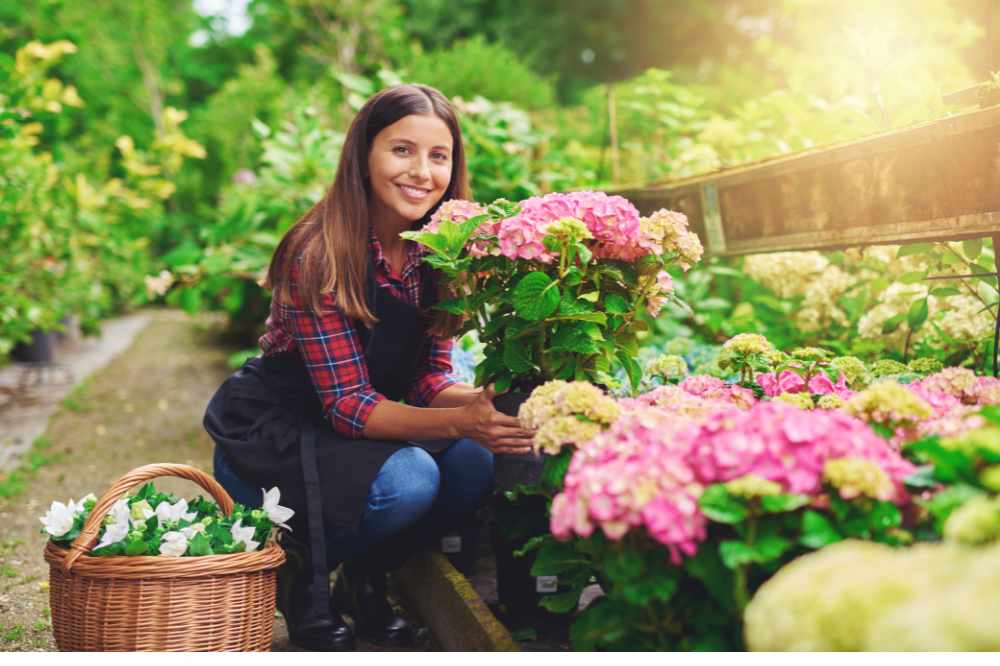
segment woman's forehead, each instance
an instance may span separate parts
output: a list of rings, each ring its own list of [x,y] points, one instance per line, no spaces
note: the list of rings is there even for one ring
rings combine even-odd
[[[377,135],[376,139],[407,141],[414,144],[438,147],[451,148],[453,143],[452,136],[447,124],[438,116],[431,114],[412,114],[406,116],[386,127]]]

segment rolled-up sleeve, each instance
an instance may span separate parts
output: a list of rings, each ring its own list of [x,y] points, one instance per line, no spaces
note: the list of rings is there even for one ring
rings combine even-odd
[[[435,338],[432,343],[426,361],[419,370],[406,398],[409,404],[421,407],[428,407],[442,390],[458,382],[452,376],[451,354],[453,343],[452,339],[441,339]]]
[[[331,294],[324,294],[322,300],[322,314],[304,306],[299,299],[297,285],[293,282],[291,286],[292,304],[283,306],[283,318],[287,323],[305,363],[327,419],[336,432],[352,439],[363,439],[365,426],[374,406],[387,398],[372,387],[355,324],[335,305]]]

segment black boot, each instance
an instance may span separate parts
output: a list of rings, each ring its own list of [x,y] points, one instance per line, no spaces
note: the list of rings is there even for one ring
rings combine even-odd
[[[278,607],[285,619],[290,642],[299,647],[314,651],[349,651],[355,648],[354,632],[338,612],[324,605],[317,606],[316,599],[325,599],[329,593],[328,589],[318,594],[312,589],[312,575],[308,551],[302,544],[283,535],[282,543],[286,553],[286,563],[278,570]]]
[[[355,619],[355,624],[358,635],[378,645],[397,647],[410,647],[416,643],[417,633],[412,625],[403,617],[397,613],[388,599],[387,590],[387,575],[384,571],[378,572],[367,570],[355,563],[346,563],[334,594],[331,598],[331,608],[337,605],[346,603]]]

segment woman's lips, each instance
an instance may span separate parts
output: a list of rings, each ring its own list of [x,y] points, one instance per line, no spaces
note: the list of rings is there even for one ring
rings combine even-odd
[[[416,202],[426,199],[430,192],[429,190],[422,188],[399,184],[397,185],[406,199]]]

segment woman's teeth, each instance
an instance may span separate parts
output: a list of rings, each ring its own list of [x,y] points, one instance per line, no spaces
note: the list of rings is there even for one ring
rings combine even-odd
[[[401,185],[399,187],[406,196],[410,198],[417,199],[422,199],[426,197],[429,192],[428,190]]]

